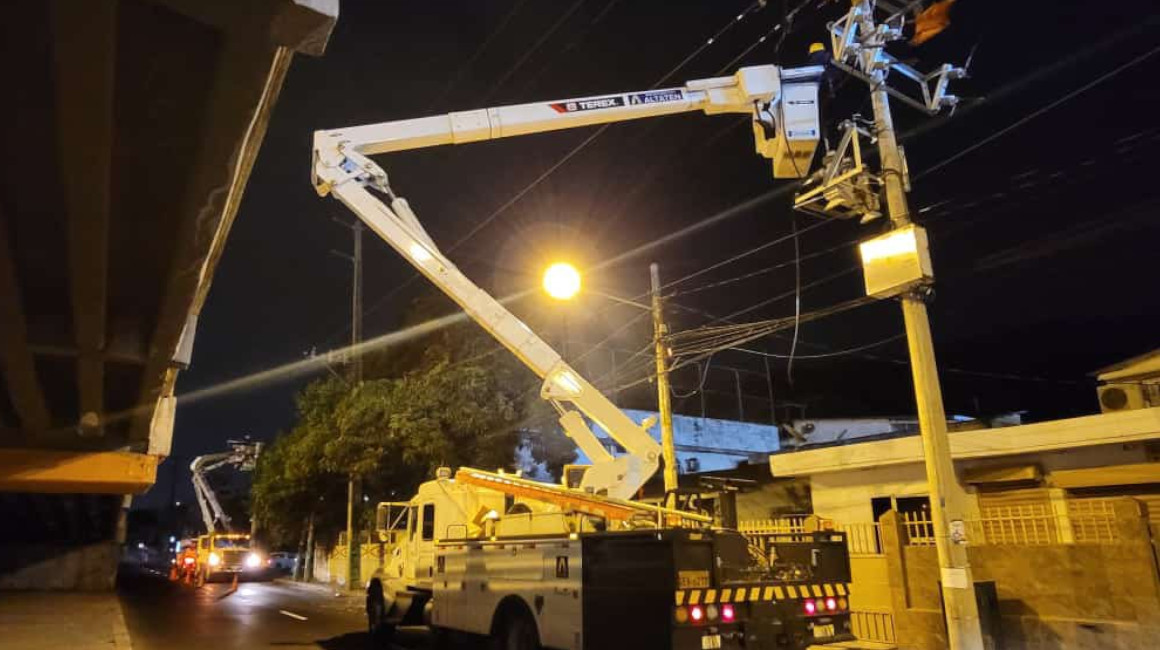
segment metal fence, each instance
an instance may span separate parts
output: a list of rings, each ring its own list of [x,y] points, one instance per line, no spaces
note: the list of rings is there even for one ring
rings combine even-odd
[[[883,550],[880,533],[880,527],[878,523],[849,523],[837,525],[837,529],[846,533],[849,552],[851,556],[878,556],[883,555]]]
[[[1119,531],[1114,510],[1114,501],[1110,499],[1083,499],[1068,502],[1068,511],[1073,537],[1076,543],[1114,543],[1119,541]]]
[[[776,518],[740,521],[738,525],[739,530],[754,542],[759,544],[764,537],[776,535],[792,535],[806,533],[806,519],[812,515],[796,514]],[[875,523],[853,523],[834,526],[836,530],[846,533],[849,551],[852,556],[875,556],[883,554],[879,525]]]
[[[892,644],[897,642],[897,638],[893,613],[889,611],[851,610],[851,617],[852,632],[859,641],[866,641]]]
[[[805,532],[805,521],[811,515],[805,514],[794,514],[776,518],[766,519],[744,520],[739,522],[738,527],[740,532],[746,535],[753,536],[776,534],[793,534]]]
[[[898,513],[900,517],[900,522],[903,528],[908,545],[915,546],[935,546],[934,528],[928,512],[915,512],[903,511]]]
[[[1051,503],[983,507],[979,519],[965,522],[969,543],[976,545],[1042,545],[1065,544],[1110,544],[1120,542],[1114,509],[1114,501],[1110,499],[1084,499],[1066,502],[1066,507],[1057,510]],[[908,546],[934,546],[934,527],[928,512],[901,512],[900,516]]]

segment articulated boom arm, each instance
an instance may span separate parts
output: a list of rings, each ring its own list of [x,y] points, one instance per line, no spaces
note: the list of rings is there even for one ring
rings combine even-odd
[[[635,423],[570,366],[557,353],[500,302],[472,282],[435,245],[404,198],[394,195],[383,170],[368,155],[448,144],[455,144],[700,110],[708,114],[743,113],[752,115],[757,152],[773,160],[775,177],[799,177],[806,174],[818,140],[817,81],[823,68],[814,67],[786,70],[770,65],[741,68],[734,76],[692,81],[683,87],[490,108],[414,119],[314,132],[313,182],[320,196],[331,194],[345,205],[544,381],[540,395],[556,407],[564,430],[593,462],[581,486],[620,499],[630,499],[657,470],[661,448],[640,424]],[[612,457],[589,426],[585,416],[626,449],[627,455]],[[371,188],[387,198],[385,204]]]
[[[205,455],[197,457],[191,462],[190,469],[195,492],[206,529],[209,534],[216,532],[216,526],[219,521],[226,530],[230,531],[231,519],[222,507],[206,478],[207,473],[225,465],[234,465],[245,471],[253,469],[261,449],[261,443],[231,443],[233,447],[231,451]]]

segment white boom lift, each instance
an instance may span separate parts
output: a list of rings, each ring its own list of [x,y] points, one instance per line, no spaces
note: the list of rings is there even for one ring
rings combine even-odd
[[[230,451],[198,456],[191,462],[190,469],[195,492],[207,532],[210,536],[216,532],[218,523],[228,532],[231,527],[231,519],[222,507],[206,478],[207,473],[225,465],[233,465],[242,471],[250,471],[254,468],[262,446],[260,442],[229,441]]]
[[[337,198],[543,380],[541,395],[557,409],[563,429],[592,462],[580,484],[584,491],[617,499],[631,499],[658,469],[660,446],[646,431],[647,426],[632,421],[502,304],[467,278],[439,249],[426,232],[406,200],[392,191],[386,172],[368,156],[412,149],[470,142],[697,111],[707,114],[750,114],[757,153],[772,160],[774,178],[799,178],[807,174],[819,139],[818,82],[824,68],[817,66],[783,69],[773,65],[745,67],[732,76],[694,80],[680,87],[504,106],[314,132],[312,181],[318,193]],[[627,450],[625,455],[612,456],[588,424],[592,422]]]

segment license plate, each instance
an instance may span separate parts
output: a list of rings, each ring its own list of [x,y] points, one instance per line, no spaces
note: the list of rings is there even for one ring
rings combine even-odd
[[[815,638],[827,638],[835,636],[835,626],[831,623],[826,625],[815,625],[813,629]]]
[[[701,645],[702,650],[718,650],[722,648],[721,635],[707,635],[702,637]]]

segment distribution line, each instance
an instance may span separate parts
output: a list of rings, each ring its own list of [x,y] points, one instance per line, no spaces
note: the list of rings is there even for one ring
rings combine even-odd
[[[829,358],[854,354],[878,347],[905,338],[905,333],[899,333],[872,343],[821,354],[801,355],[793,355],[796,360],[809,360]],[[731,348],[742,353],[771,358],[789,359],[791,355],[785,355],[767,352],[740,347]]]
[[[679,297],[712,289],[738,282],[794,265],[795,261],[783,262],[746,273],[717,281],[704,285],[700,285],[689,289],[679,290],[665,297]],[[848,248],[859,243],[858,239],[843,242],[835,246],[801,256],[799,260],[804,261],[816,258],[840,250]]]
[[[788,234],[764,243],[706,267],[665,284],[661,288],[669,288],[712,271],[750,256],[786,241],[795,240],[801,235],[831,223],[833,220],[820,220],[801,230],[795,230]]]
[[[510,199],[491,212],[483,219],[470,229],[468,233],[452,244],[445,252],[449,255],[473,237],[542,183],[557,170],[585,149],[611,127],[610,123],[601,126],[563,156]],[[764,2],[754,1],[705,42],[698,47],[652,85],[650,89],[657,88],[748,15],[764,6]],[[382,297],[376,300],[366,312],[368,314],[374,313],[389,300],[411,284],[420,276],[413,272],[407,279],[398,284]]]
[[[512,75],[516,73],[557,31],[583,4],[586,0],[576,0],[569,8],[560,15],[557,19],[540,37],[492,86],[490,91],[482,98],[481,103],[486,104]]]
[[[430,112],[446,98],[467,72],[511,21],[528,0],[518,0],[487,37],[484,41],[453,75],[438,95],[428,105],[428,109],[424,112]]]
[[[1160,46],[1157,46],[1064,95],[1007,126],[974,143],[914,176],[912,180],[916,181],[923,177],[944,167],[985,145],[1007,134],[1039,116],[1101,84],[1126,70],[1143,62],[1160,52]]]

